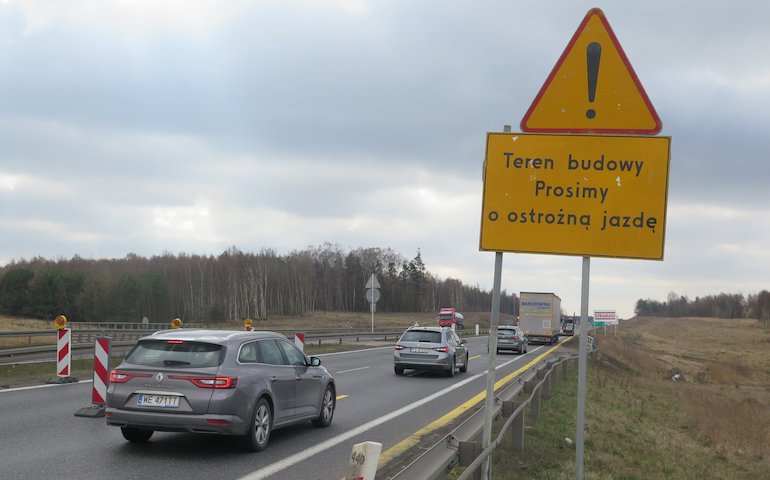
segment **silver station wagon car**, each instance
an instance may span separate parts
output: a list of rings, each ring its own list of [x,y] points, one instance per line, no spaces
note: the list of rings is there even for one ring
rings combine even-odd
[[[326,427],[331,423],[336,404],[335,381],[317,357],[308,357],[281,334],[261,331],[223,331],[178,329],[158,332],[139,340],[120,365],[111,371],[107,397],[106,420],[108,425],[120,427],[125,438],[132,442],[145,442],[157,431],[224,434],[240,436],[244,447],[251,452],[266,448],[272,429],[309,420],[316,427]]]
[[[462,372],[467,372],[469,355],[466,346],[466,340],[461,340],[451,328],[443,327],[410,327],[402,335],[395,346],[394,355],[394,370],[396,375],[402,375],[405,369],[428,370],[435,370],[442,371],[449,377],[454,376],[456,367]]]
[[[519,328],[515,326],[499,326],[497,333],[497,354],[502,350],[511,350],[520,354],[528,353],[528,340],[526,334]]]

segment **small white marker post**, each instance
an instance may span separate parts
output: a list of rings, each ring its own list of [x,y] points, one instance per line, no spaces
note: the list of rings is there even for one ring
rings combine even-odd
[[[382,447],[381,443],[367,441],[353,446],[349,461],[351,467],[351,473],[345,477],[345,480],[374,480]]]

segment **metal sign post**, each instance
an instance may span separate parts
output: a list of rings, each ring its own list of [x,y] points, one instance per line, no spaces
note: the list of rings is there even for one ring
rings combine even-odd
[[[486,449],[491,442],[492,424],[492,412],[494,404],[495,365],[497,346],[497,335],[499,320],[499,314],[502,266],[503,252],[496,252],[495,257],[495,263],[492,302],[491,315],[489,333],[489,352],[488,357],[486,393],[484,411],[484,424],[482,442],[482,451]],[[481,478],[486,480],[491,478],[491,454],[483,463],[481,469]]]
[[[583,257],[582,268],[581,311],[581,316],[579,346],[578,387],[576,435],[576,480],[583,480],[585,416],[587,383],[588,324],[589,283],[590,271],[590,257]]]
[[[378,280],[374,272],[364,288],[367,288],[366,299],[370,302],[371,320],[371,332],[374,333],[374,317],[375,307],[377,302],[380,298],[380,285]]]
[[[503,252],[496,252],[495,257],[491,312],[488,343],[489,347],[487,371],[484,423],[482,439],[482,450],[486,449],[491,442],[492,426],[493,419],[492,414],[494,403],[495,366],[497,347],[497,333],[499,321],[499,315],[501,283]],[[484,462],[481,467],[481,478],[486,480],[491,478],[491,455]],[[504,132],[510,132],[512,128],[508,125],[504,125]]]

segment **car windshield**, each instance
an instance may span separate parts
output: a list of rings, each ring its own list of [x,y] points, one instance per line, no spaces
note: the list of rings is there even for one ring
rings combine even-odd
[[[140,341],[126,359],[128,363],[139,365],[157,367],[175,367],[190,368],[213,367],[218,366],[221,362],[221,354],[223,350],[222,345],[198,342],[155,340]]]
[[[441,332],[437,331],[431,331],[411,330],[406,332],[401,336],[401,341],[408,342],[418,342],[441,343]]]
[[[450,313],[446,313],[448,314],[440,314],[438,318],[442,320],[450,320],[454,318],[454,315]]]

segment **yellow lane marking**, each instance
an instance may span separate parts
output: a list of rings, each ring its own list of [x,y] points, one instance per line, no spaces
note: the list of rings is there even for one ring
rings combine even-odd
[[[473,360],[477,358],[480,358],[481,356],[482,355],[477,355],[473,357],[468,358],[470,359],[468,360]]]
[[[446,425],[466,411],[472,408],[485,399],[486,395],[486,389],[469,400],[440,418],[434,421],[403,440],[381,454],[378,466],[382,467],[395,458],[419,443],[422,437]],[[496,382],[494,386],[494,391],[496,391],[513,379],[523,373],[549,354],[574,338],[571,338],[551,348],[524,366]]]
[[[346,398],[350,397],[348,396],[350,395],[341,394],[336,397],[336,400],[340,400]]]

